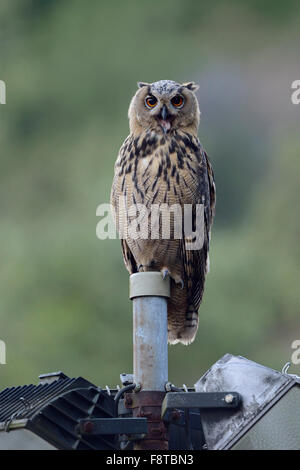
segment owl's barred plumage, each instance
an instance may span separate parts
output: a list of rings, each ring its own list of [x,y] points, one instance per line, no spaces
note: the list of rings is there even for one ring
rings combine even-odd
[[[187,203],[193,206],[193,218],[197,214],[194,210],[197,204],[204,204],[204,240],[201,249],[187,250],[187,244],[190,240],[184,234],[181,239],[175,238],[173,224],[168,239],[163,239],[159,231],[159,239],[143,238],[134,239],[128,236],[121,240],[124,262],[130,274],[141,271],[161,271],[163,275],[169,274],[171,279],[171,297],[168,301],[168,339],[171,344],[179,342],[187,345],[194,340],[198,326],[198,311],[203,295],[205,276],[207,272],[210,234],[215,205],[215,188],[213,172],[207,156],[197,137],[200,112],[194,92],[196,85],[192,82],[181,85],[172,81],[163,80],[152,84],[140,83],[139,89],[133,98],[129,107],[130,133],[120,150],[115,166],[115,174],[112,187],[111,201],[115,211],[117,226],[123,221],[128,219],[128,208],[132,205],[143,204],[148,210],[156,204],[161,207],[165,204],[169,206],[176,204],[183,208]],[[123,196],[125,203],[124,207],[120,206],[119,196]],[[162,221],[160,216],[158,224],[161,230]],[[170,214],[173,223],[175,216]]]

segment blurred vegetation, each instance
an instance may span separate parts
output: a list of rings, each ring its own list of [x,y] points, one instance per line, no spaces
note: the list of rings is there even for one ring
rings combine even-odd
[[[2,0],[0,4],[0,78],[7,84],[7,104],[0,108],[1,181],[0,188],[1,227],[0,304],[0,337],[7,344],[7,365],[0,366],[0,387],[36,382],[38,374],[61,369],[70,376],[81,375],[99,385],[119,383],[119,373],[132,371],[132,331],[131,306],[128,297],[128,275],[123,263],[118,239],[101,241],[96,238],[96,207],[103,202],[108,202],[115,158],[121,144],[128,133],[127,110],[138,80],[153,81],[165,78],[200,81],[199,99],[202,115],[200,137],[213,163],[217,182],[218,200],[211,252],[211,272],[208,277],[197,339],[190,347],[170,346],[170,381],[192,385],[209,366],[227,352],[242,355],[278,369],[291,358],[291,342],[300,337],[299,245],[300,225],[298,218],[300,154],[299,127],[300,111],[290,102],[290,83],[300,77],[293,74],[299,55],[299,1],[222,1],[162,0],[158,4],[137,0],[108,2],[71,0]]]

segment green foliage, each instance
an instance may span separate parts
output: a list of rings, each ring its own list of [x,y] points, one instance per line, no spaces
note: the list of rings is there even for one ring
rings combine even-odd
[[[96,207],[103,202],[108,202],[115,158],[122,142],[128,133],[127,109],[138,80],[152,81],[164,78],[201,81],[199,96],[202,114],[200,135],[214,165],[218,189],[218,207],[211,252],[211,268],[200,316],[200,326],[196,342],[189,347],[170,346],[170,381],[192,384],[214,361],[227,352],[240,354],[277,368],[290,358],[290,344],[297,336],[296,329],[300,300],[298,282],[299,222],[296,216],[299,180],[299,145],[295,136],[282,134],[280,146],[276,137],[267,133],[272,117],[264,120],[260,109],[254,109],[250,96],[245,100],[246,85],[237,101],[239,69],[245,62],[250,68],[254,52],[267,42],[274,48],[278,33],[277,18],[284,16],[282,31],[292,30],[293,24],[288,12],[299,7],[293,2],[270,2],[268,10],[262,8],[260,2],[249,1],[240,6],[236,1],[200,2],[178,0],[155,2],[132,1],[100,2],[95,0],[33,1],[5,1],[0,3],[1,77],[7,83],[7,104],[1,107],[1,175],[0,196],[1,218],[0,312],[1,338],[7,343],[7,365],[0,367],[0,387],[36,381],[38,374],[59,369],[70,375],[81,375],[100,385],[118,383],[120,372],[132,372],[131,305],[128,299],[128,275],[123,264],[118,240],[101,241],[96,238]],[[216,99],[216,76],[224,87]]]

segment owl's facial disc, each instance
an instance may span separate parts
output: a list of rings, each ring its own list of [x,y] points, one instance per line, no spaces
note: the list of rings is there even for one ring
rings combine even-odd
[[[163,80],[153,83],[138,82],[139,89],[131,100],[129,109],[130,131],[138,135],[141,131],[146,129],[159,133],[170,134],[180,129],[187,129],[191,132],[197,132],[200,114],[197,100],[194,92],[198,87],[192,82],[181,84],[168,80]]]
[[[151,113],[151,115],[156,121],[164,133],[168,133],[172,126],[172,122],[175,118],[175,115],[169,110],[168,105],[171,107],[177,108],[182,106],[184,102],[183,97],[176,95],[169,103],[169,97],[157,97],[152,94],[147,94],[144,101],[145,106]],[[175,101],[178,96],[179,100]]]

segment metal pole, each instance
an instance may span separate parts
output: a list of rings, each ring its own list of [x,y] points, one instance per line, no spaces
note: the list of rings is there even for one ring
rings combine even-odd
[[[131,403],[134,417],[148,417],[148,436],[135,444],[135,449],[168,449],[167,432],[164,424],[161,420],[161,404],[165,395],[165,385],[168,380],[168,350],[167,341],[168,337],[167,326],[167,300],[170,295],[170,278],[163,279],[160,272],[144,272],[130,275],[130,297],[133,301],[133,344],[134,382],[141,385],[141,392],[135,393]]]
[[[142,384],[142,390],[163,391],[168,378],[167,336],[167,312],[166,299],[161,297],[144,297],[142,298],[137,298],[133,300],[133,324],[134,336],[133,340],[134,360],[134,372],[135,382]]]

